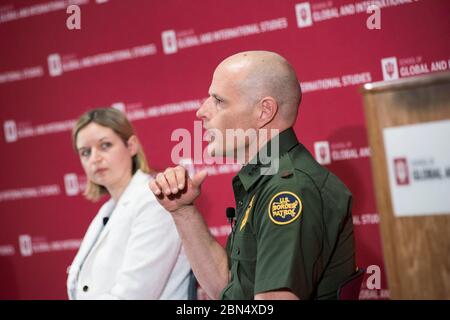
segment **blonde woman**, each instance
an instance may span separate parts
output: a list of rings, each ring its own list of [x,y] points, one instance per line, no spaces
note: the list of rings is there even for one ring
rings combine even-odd
[[[92,201],[97,201],[103,196],[111,197],[100,209],[90,225],[70,269],[67,284],[69,299],[187,299],[190,267],[183,252],[180,239],[172,218],[156,200],[148,185],[151,180],[145,155],[130,123],[120,111],[110,108],[91,110],[80,117],[72,132],[72,141],[88,180],[85,196]]]

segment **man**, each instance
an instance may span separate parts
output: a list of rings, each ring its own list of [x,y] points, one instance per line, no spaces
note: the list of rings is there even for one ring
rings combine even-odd
[[[301,90],[294,70],[284,58],[275,53],[263,51],[251,51],[236,54],[224,60],[215,70],[209,92],[210,96],[196,113],[203,121],[205,129],[212,133],[207,151],[213,156],[224,156],[244,150],[244,166],[233,180],[233,188],[236,201],[237,219],[225,250],[211,235],[201,215],[193,203],[200,194],[200,186],[208,174],[203,171],[190,178],[183,167],[170,168],[159,174],[150,186],[162,205],[171,213],[195,275],[200,285],[212,299],[315,299],[336,298],[338,286],[355,272],[353,229],[351,213],[351,194],[339,179],[316,162],[308,151],[298,142],[292,127],[295,122],[301,97]],[[258,130],[257,138],[246,137],[243,141],[226,135],[226,129]],[[265,154],[271,152],[270,170],[263,171],[267,166]],[[252,148],[256,143],[259,148]]]

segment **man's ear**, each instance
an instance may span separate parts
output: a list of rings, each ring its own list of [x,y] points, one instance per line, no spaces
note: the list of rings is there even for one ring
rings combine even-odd
[[[260,102],[258,110],[258,120],[259,128],[263,127],[272,121],[278,111],[278,105],[274,98],[270,97],[264,97]]]
[[[133,135],[128,139],[127,143],[127,147],[131,154],[131,156],[132,156],[136,155],[139,149],[139,143],[137,137],[134,135]]]

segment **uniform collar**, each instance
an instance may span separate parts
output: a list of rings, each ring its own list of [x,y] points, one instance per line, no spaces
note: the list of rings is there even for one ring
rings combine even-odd
[[[261,148],[255,158],[258,160],[253,160],[243,167],[241,169],[238,173],[237,176],[241,182],[247,192],[253,184],[262,177],[265,176],[260,174],[260,169],[265,167],[269,165],[263,165],[260,161],[260,154],[267,154],[266,150],[270,150],[272,140],[269,140],[267,144]],[[294,131],[292,127],[279,133],[279,159],[288,152],[299,143]]]

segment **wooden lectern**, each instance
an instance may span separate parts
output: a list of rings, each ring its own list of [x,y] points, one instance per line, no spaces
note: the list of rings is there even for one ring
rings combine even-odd
[[[450,165],[448,161],[450,155],[450,71],[385,82],[367,83],[361,90],[363,95],[369,142],[377,205],[380,216],[380,226],[385,264],[391,299],[450,299],[450,209]],[[426,156],[423,155],[424,150],[428,150]]]

